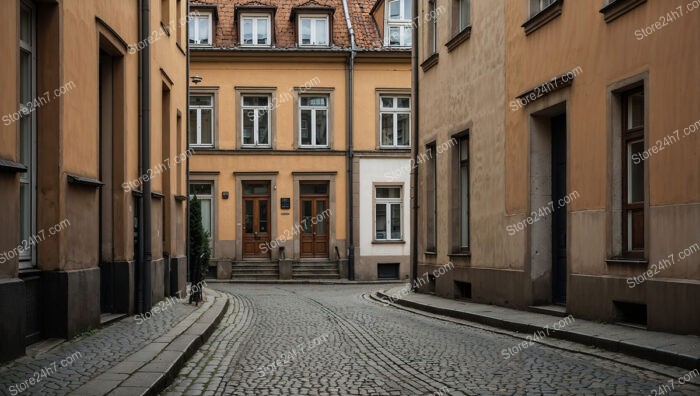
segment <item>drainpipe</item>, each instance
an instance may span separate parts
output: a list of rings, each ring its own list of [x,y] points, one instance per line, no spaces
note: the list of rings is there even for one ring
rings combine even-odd
[[[190,219],[189,202],[190,188],[189,184],[190,180],[190,154],[186,158],[186,198],[185,202],[186,216],[186,248],[185,255],[187,259],[187,280],[192,281],[191,276],[191,267],[189,258],[190,246]],[[186,146],[188,153],[190,148],[189,137],[189,103],[190,89],[189,85],[190,77],[190,62],[189,39],[189,23],[186,23],[185,41],[186,49],[186,95],[185,116],[187,117],[186,130],[187,132],[185,137],[186,141]],[[186,4],[187,9],[186,12],[188,18],[190,14],[190,2],[188,0]]]
[[[138,237],[139,241],[139,261],[137,265],[137,294],[136,309],[141,313],[148,311],[152,307],[151,294],[151,279],[150,266],[152,258],[151,237],[151,187],[150,180],[146,179],[143,184],[143,194],[139,203],[140,209]],[[140,131],[139,138],[140,152],[139,171],[140,175],[146,174],[150,161],[150,51],[149,46],[145,46],[139,52],[139,115]],[[140,9],[139,16],[139,40],[147,40],[150,33],[150,0],[139,0]]]
[[[418,196],[418,168],[416,165],[418,160],[419,128],[419,81],[418,44],[419,44],[417,28],[418,24],[414,24],[412,39],[412,86],[413,90],[412,94],[413,98],[412,102],[413,106],[413,134],[412,138],[413,156],[414,163],[411,173],[411,178],[413,195],[412,216],[412,230],[411,241],[412,245],[411,264],[413,284],[417,283],[418,262]],[[412,4],[413,12],[413,17],[417,19],[419,9],[418,0],[413,0]]]
[[[347,157],[347,180],[348,202],[348,276],[349,280],[354,280],[355,276],[355,260],[354,251],[353,218],[354,214],[353,205],[353,148],[353,122],[354,78],[354,61],[356,53],[355,38],[354,31],[349,13],[349,9],[347,0],[343,0],[343,7],[347,26],[350,34],[351,46],[350,56],[348,60],[347,76],[347,80],[346,84],[347,88],[347,140],[348,144]]]

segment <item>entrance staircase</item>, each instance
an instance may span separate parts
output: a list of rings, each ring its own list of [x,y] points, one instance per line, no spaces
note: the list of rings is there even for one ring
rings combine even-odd
[[[279,266],[277,262],[263,261],[232,261],[232,279],[237,280],[275,280],[279,279]]]
[[[340,273],[338,261],[306,261],[300,262],[294,261],[292,268],[292,275],[293,279],[340,279]]]
[[[279,264],[277,261],[232,261],[231,279],[236,280],[280,280]],[[292,261],[292,280],[298,280],[341,279],[339,261],[323,260],[318,261]]]

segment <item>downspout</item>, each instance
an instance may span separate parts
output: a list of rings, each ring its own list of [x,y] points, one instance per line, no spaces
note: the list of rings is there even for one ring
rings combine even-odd
[[[186,198],[185,202],[186,216],[186,248],[185,255],[187,259],[187,279],[192,283],[191,274],[191,268],[189,256],[190,248],[190,214],[189,207],[190,185],[190,158],[189,154],[186,158]],[[189,23],[186,23],[185,41],[186,45],[186,95],[187,95],[185,113],[186,117],[189,117],[189,104],[190,88],[189,84],[190,78],[190,61],[189,38]],[[189,138],[189,118],[187,119],[186,128],[187,132],[185,137],[186,141],[187,152],[189,152],[190,147]],[[186,4],[187,9],[186,12],[187,18],[189,18],[190,12],[190,2],[188,0]]]
[[[347,0],[343,0],[343,7],[345,15],[346,24],[350,34],[351,48],[350,56],[348,60],[347,77],[346,85],[347,87],[347,109],[346,113],[347,121],[347,165],[348,217],[348,276],[349,280],[354,280],[355,276],[354,237],[353,231],[354,227],[354,223],[353,218],[354,214],[353,205],[353,139],[353,122],[354,108],[353,104],[354,98],[354,61],[356,53],[355,37],[348,6]]]
[[[137,219],[137,240],[138,248],[135,269],[135,278],[136,292],[134,306],[135,313],[143,313],[143,265],[144,259],[143,238],[143,203],[144,199],[143,194],[137,198],[138,211],[139,215]],[[138,148],[138,175],[144,174],[144,164],[142,156],[143,136],[142,124],[143,112],[142,106],[143,100],[143,81],[142,71],[143,55],[139,51],[138,58]],[[143,36],[142,9],[142,4],[143,0],[138,0],[138,34],[139,40]]]
[[[418,168],[416,165],[418,160],[419,128],[419,96],[418,45],[419,43],[417,30],[418,24],[413,24],[412,41],[412,101],[413,107],[412,111],[413,115],[413,140],[412,144],[413,154],[413,164],[411,172],[411,178],[413,195],[412,216],[412,230],[411,241],[412,245],[411,264],[412,277],[414,285],[417,283],[418,261],[418,210],[419,206],[418,201]],[[412,8],[414,20],[418,18],[418,13],[419,9],[418,0],[413,0]]]
[[[151,276],[150,269],[152,258],[151,233],[151,186],[149,178],[144,178],[143,189],[143,195],[141,199],[140,225],[139,236],[140,240],[139,247],[140,262],[139,269],[139,294],[140,312],[147,312],[152,307],[151,294]],[[140,82],[139,86],[140,96],[139,100],[140,124],[140,165],[139,174],[146,174],[150,161],[150,48],[147,44],[139,52]],[[148,41],[150,30],[150,0],[140,0],[140,27],[139,38],[141,42]]]

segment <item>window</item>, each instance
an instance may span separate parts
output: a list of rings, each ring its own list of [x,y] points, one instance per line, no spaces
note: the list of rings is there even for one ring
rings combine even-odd
[[[164,27],[169,34],[170,18],[170,0],[161,0],[161,23]]]
[[[195,146],[213,147],[213,113],[214,109],[213,102],[213,95],[207,94],[205,95],[191,95],[189,102],[189,141],[190,145]]]
[[[462,31],[470,25],[470,0],[458,0],[458,6],[459,18],[457,27],[458,27],[457,31],[460,32]]]
[[[437,172],[436,161],[432,154],[436,149],[435,142],[426,146],[426,171],[425,175],[426,189],[426,209],[425,216],[426,226],[426,252],[436,253],[437,229]]]
[[[36,125],[35,110],[31,104],[36,95],[35,78],[36,65],[35,61],[36,49],[35,11],[28,3],[22,2],[20,10],[19,61],[19,106],[20,110],[19,159],[21,163],[27,167],[27,172],[20,173],[20,200],[19,204],[20,216],[20,241],[28,241],[35,232],[35,193],[36,187],[35,170]],[[34,267],[34,247],[23,242],[22,247],[29,247],[20,253],[19,262],[20,269]]]
[[[299,18],[299,44],[302,46],[329,46],[328,21],[328,17],[324,16],[319,17],[301,16]]]
[[[175,22],[176,30],[176,43],[180,44],[181,46],[182,42],[182,26],[184,22],[183,23],[182,16],[182,0],[176,0],[176,24]]]
[[[437,52],[437,27],[436,0],[429,1],[429,15],[434,15],[432,22],[429,26],[428,34],[429,40],[428,46],[429,44],[430,53],[433,54]]]
[[[537,14],[545,9],[555,2],[557,0],[530,0],[530,15],[533,16]]]
[[[209,239],[210,247],[213,247],[213,206],[214,202],[213,185],[211,182],[202,182],[199,181],[190,183],[190,200],[196,196],[201,203],[201,215],[203,227]]]
[[[408,147],[410,144],[410,97],[400,96],[380,96],[380,126],[381,136],[380,147]]]
[[[459,138],[459,211],[460,209],[459,222],[460,226],[459,233],[460,237],[459,242],[460,251],[468,251],[469,247],[469,160],[469,141],[467,136]]]
[[[300,146],[305,147],[328,147],[328,96],[300,96],[300,126]]]
[[[633,257],[644,257],[644,234],[645,174],[643,161],[634,158],[642,158],[640,154],[644,151],[645,121],[645,108],[643,88],[639,88],[622,95],[622,158],[622,231],[623,255]]]
[[[244,95],[242,98],[242,111],[241,115],[242,129],[242,145],[248,147],[270,147],[270,118],[269,97],[257,95]]]
[[[189,45],[199,45],[204,46],[212,44],[212,13],[204,13],[199,12],[190,14],[189,29]]]
[[[385,39],[385,45],[394,46],[403,46],[408,47],[412,45],[412,23],[411,0],[389,0],[387,8],[386,25],[385,32],[388,32],[388,36]]]
[[[240,24],[241,28],[240,36],[241,38],[241,45],[248,46],[269,46],[271,43],[271,30],[270,17],[267,15],[242,15]]]
[[[375,240],[402,240],[402,227],[401,223],[402,211],[402,206],[401,187],[386,186],[376,187],[375,198]]]

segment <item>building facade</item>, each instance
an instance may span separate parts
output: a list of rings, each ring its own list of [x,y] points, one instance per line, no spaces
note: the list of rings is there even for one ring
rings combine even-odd
[[[653,330],[700,335],[700,315],[692,304],[700,295],[700,184],[698,91],[700,78],[696,71],[700,56],[689,49],[698,47],[700,13],[697,2],[601,1],[597,4],[561,0],[497,2],[460,0],[443,5],[451,10],[447,17],[419,28],[419,141],[416,152],[456,137],[468,153],[453,149],[418,168],[418,273],[426,272],[451,260],[455,269],[434,279],[430,287],[440,295],[514,307],[566,312],[582,318],[632,324]],[[420,2],[421,13],[429,12],[434,3]],[[669,24],[657,23],[662,16]]]
[[[186,22],[179,19],[187,15],[187,0],[141,1],[47,1],[15,0],[1,2],[0,12],[5,22],[0,47],[5,57],[0,102],[3,124],[0,136],[0,199],[4,203],[0,216],[4,227],[0,235],[0,311],[4,312],[0,343],[0,361],[23,355],[26,345],[45,337],[71,338],[114,316],[147,310],[166,295],[184,290],[186,277],[186,161],[187,89]]]
[[[196,31],[190,28],[191,74],[197,78],[190,88],[190,146],[195,149],[190,171],[190,194],[202,199],[204,223],[211,237],[213,253],[210,263],[218,278],[355,278],[375,279],[380,276],[408,277],[408,175],[388,181],[381,170],[402,166],[410,157],[410,41],[389,44],[379,32],[371,2],[357,2],[349,5],[339,1],[281,1],[269,2],[193,1],[190,14],[200,22]],[[383,14],[376,17],[383,24]]]

